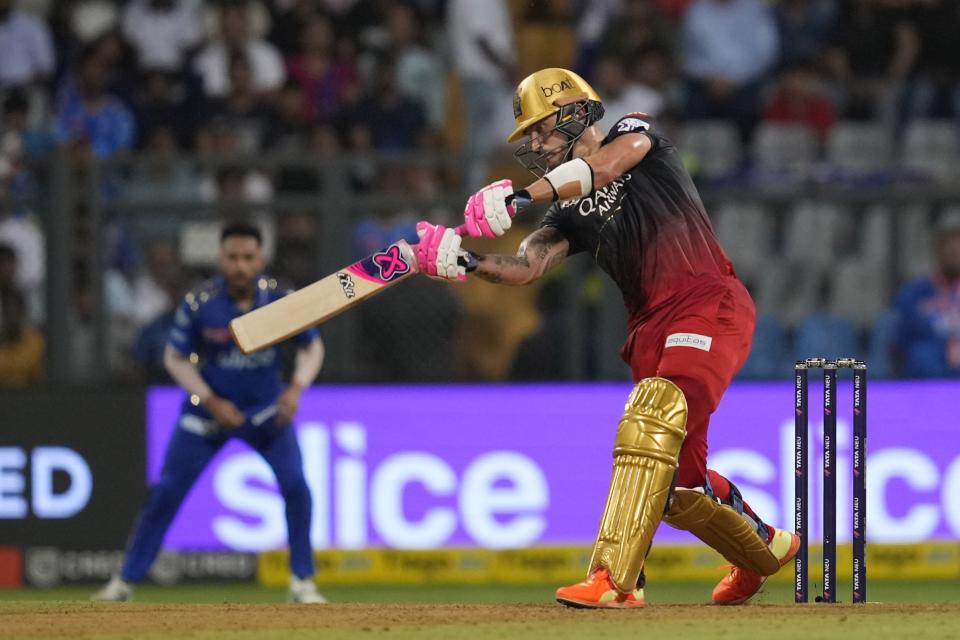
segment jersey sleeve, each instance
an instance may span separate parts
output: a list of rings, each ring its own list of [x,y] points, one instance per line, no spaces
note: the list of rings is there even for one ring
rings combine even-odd
[[[167,344],[185,356],[197,352],[197,337],[199,333],[194,312],[191,303],[185,299],[181,303],[174,315],[173,323],[168,336]]]
[[[659,133],[651,117],[646,114],[639,112],[635,112],[626,115],[617,120],[608,132],[603,144],[607,144],[619,137],[626,134],[635,133],[645,134],[651,141],[652,145],[651,151],[656,151],[664,140],[663,136]]]
[[[585,251],[586,247],[579,241],[571,216],[576,215],[576,207],[561,207],[558,203],[554,203],[548,210],[544,217],[539,224],[539,228],[552,228],[557,230],[568,241],[569,245],[568,255],[573,255]]]

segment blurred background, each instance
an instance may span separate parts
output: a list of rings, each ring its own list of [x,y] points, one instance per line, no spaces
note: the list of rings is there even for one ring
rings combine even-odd
[[[271,274],[290,287],[303,286],[400,238],[415,239],[416,220],[458,224],[466,196],[495,178],[532,181],[503,142],[512,128],[512,91],[521,78],[542,67],[571,67],[593,84],[605,103],[607,125],[632,110],[650,113],[680,150],[735,267],[757,301],[759,317],[753,352],[740,379],[789,381],[793,359],[823,355],[865,357],[872,379],[960,377],[960,33],[960,2],[939,0],[0,0],[0,387],[0,425],[13,445],[2,449],[7,469],[21,469],[24,504],[0,500],[5,540],[40,545],[35,566],[102,579],[116,563],[116,554],[68,561],[41,554],[55,548],[119,549],[144,491],[140,482],[158,462],[177,400],[159,385],[170,383],[160,359],[176,303],[212,272],[223,222],[250,219],[264,230]],[[580,255],[533,287],[510,289],[475,280],[454,286],[416,277],[322,327],[328,355],[318,383],[610,382],[614,393],[517,399],[518,422],[544,420],[530,406],[536,398],[562,407],[605,407],[586,422],[603,433],[596,447],[597,468],[606,469],[611,431],[630,376],[617,354],[626,332],[619,292],[588,258]],[[960,536],[960,512],[940,489],[960,482],[952,412],[929,416],[926,459],[909,456],[891,439],[885,479],[896,478],[898,504],[883,512],[890,543]],[[306,401],[302,418],[336,455],[382,461],[410,443],[395,441],[356,448],[348,411],[326,415],[335,392]],[[728,473],[770,490],[778,522],[789,523],[790,496],[779,491],[783,430],[771,429],[762,447],[771,470],[742,456]],[[81,454],[94,487],[111,486],[112,498],[88,487],[86,496],[106,511],[46,511],[35,495],[73,495],[83,474],[70,456],[38,459],[37,451],[63,447]],[[727,419],[731,425],[791,420],[789,385],[770,383],[771,413],[750,416],[754,400],[745,384]],[[363,418],[367,427],[418,401],[417,389],[353,387],[383,412]],[[911,407],[920,388],[930,407],[955,405],[955,382],[894,387],[885,407]],[[476,250],[512,253],[543,212],[526,213],[505,238],[470,243]],[[544,538],[549,542],[584,542],[601,507],[604,478],[591,490],[587,522]],[[237,544],[187,537],[180,546],[251,551],[274,547],[276,540]],[[486,389],[515,390],[498,384],[461,399],[460,408],[482,417],[494,401]],[[438,414],[436,431],[414,432],[410,441],[426,447],[445,437]],[[928,551],[960,575],[960,549]],[[453,543],[491,545],[458,528]],[[320,547],[355,540],[345,533],[317,540]],[[64,527],[85,512],[95,529]],[[381,531],[360,544],[393,544]],[[452,467],[465,473],[469,461],[450,456]],[[421,387],[439,398],[445,387]],[[556,424],[575,420],[560,411]]]
[[[86,383],[139,384],[166,379],[158,358],[176,300],[212,272],[218,227],[238,217],[258,222],[267,236],[272,275],[298,288],[400,237],[413,238],[417,219],[456,224],[466,195],[493,179],[532,180],[502,143],[511,128],[511,89],[527,74],[546,65],[573,68],[594,84],[605,103],[608,121],[636,109],[653,115],[682,152],[726,248],[757,301],[760,317],[753,355],[741,378],[781,377],[792,359],[820,352],[868,356],[874,377],[960,376],[960,304],[957,293],[922,290],[939,273],[941,258],[960,270],[956,235],[960,234],[960,60],[952,40],[960,30],[958,3],[938,0],[593,0],[352,0],[211,1],[185,0],[0,0],[0,153],[0,284],[4,337],[0,347],[0,384]],[[323,328],[329,350],[323,381],[610,380],[629,376],[616,354],[625,333],[619,294],[583,255],[535,288],[512,290],[477,282],[451,287],[418,278]],[[509,237],[474,248],[510,252],[539,219],[533,211]]]

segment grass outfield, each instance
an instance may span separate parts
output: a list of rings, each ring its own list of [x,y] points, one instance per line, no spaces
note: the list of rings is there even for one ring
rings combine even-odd
[[[335,604],[326,606],[284,605],[285,591],[246,585],[205,585],[168,588],[146,586],[138,590],[136,603],[96,604],[86,602],[91,588],[0,591],[0,638],[57,638],[166,640],[180,637],[195,640],[256,639],[365,638],[473,640],[484,638],[512,638],[562,640],[578,638],[638,638],[637,634],[653,634],[673,640],[704,640],[708,638],[758,636],[765,640],[837,638],[844,640],[871,640],[908,635],[913,640],[960,638],[960,585],[950,582],[870,583],[871,605],[793,605],[790,584],[771,585],[753,605],[742,607],[714,607],[701,604],[709,597],[711,584],[664,583],[648,587],[649,607],[639,610],[595,611],[573,610],[552,603],[552,586],[427,586],[329,587],[322,590]]]

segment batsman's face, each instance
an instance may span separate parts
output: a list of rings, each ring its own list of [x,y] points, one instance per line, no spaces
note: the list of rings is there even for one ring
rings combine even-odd
[[[219,268],[231,289],[246,291],[254,285],[255,280],[262,272],[265,266],[265,262],[260,245],[254,237],[233,236],[225,239],[222,244],[219,259]]]
[[[565,135],[555,129],[557,122],[557,115],[552,115],[529,127],[527,131],[530,137],[530,151],[541,154],[548,168],[552,169],[562,163],[567,144],[569,140]]]

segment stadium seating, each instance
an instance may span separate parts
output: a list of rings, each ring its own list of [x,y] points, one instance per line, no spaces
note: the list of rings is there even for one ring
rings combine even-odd
[[[839,122],[832,130],[826,142],[826,159],[833,166],[851,174],[862,174],[884,170],[892,159],[892,141],[888,131],[879,124],[856,122]]]
[[[849,320],[828,312],[814,312],[806,317],[798,326],[793,347],[795,359],[814,357],[864,357],[864,350],[861,348],[856,329]]]
[[[743,160],[743,152],[738,134],[734,126],[728,122],[720,121],[692,121],[685,124],[678,143],[679,148],[694,160],[699,176],[708,180],[726,177],[738,170]]]
[[[738,375],[742,379],[768,379],[782,377],[785,371],[789,371],[791,362],[788,354],[787,337],[783,327],[776,318],[768,315],[760,315],[757,319],[751,354]]]
[[[955,122],[948,120],[920,120],[908,124],[904,135],[902,163],[904,169],[921,177],[929,178],[944,182],[954,179],[960,174],[960,149],[958,149],[958,128]]]
[[[772,123],[762,123],[756,129],[751,147],[751,157],[761,167],[775,171],[788,170],[794,172],[802,172],[816,160],[818,153],[818,140],[815,132],[808,127],[800,125]]]

